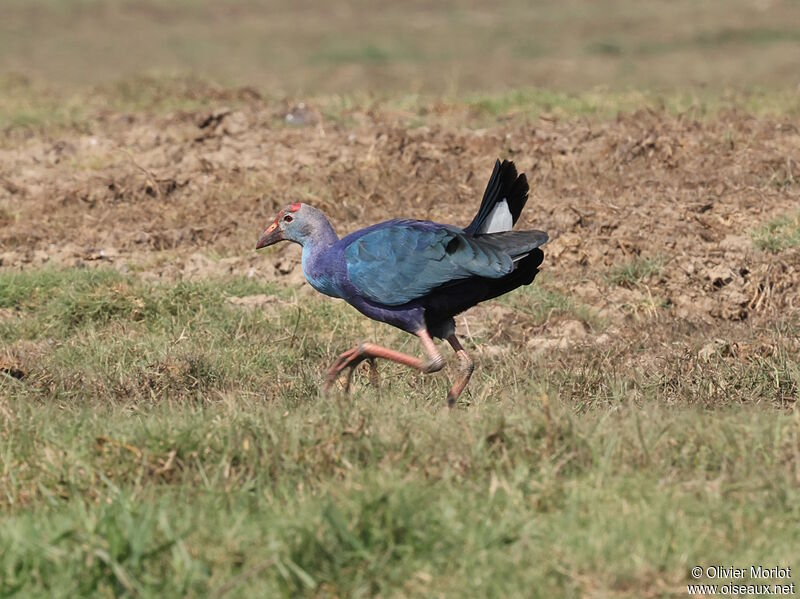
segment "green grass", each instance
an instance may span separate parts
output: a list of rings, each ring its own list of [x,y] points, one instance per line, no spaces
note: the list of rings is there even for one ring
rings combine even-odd
[[[637,354],[643,349],[624,340],[617,349],[531,358],[511,343],[494,356],[482,355],[465,406],[450,412],[444,406],[447,375],[424,377],[381,363],[381,390],[369,387],[359,373],[352,397],[318,395],[321,368],[352,341],[368,338],[417,354],[412,338],[369,323],[345,305],[244,279],[153,284],[101,269],[0,271],[1,351],[25,373],[21,379],[0,373],[0,596],[198,597],[327,596],[682,596],[693,565],[763,563],[789,565],[800,549],[795,523],[800,517],[797,418],[775,407],[796,401],[800,376],[795,356],[787,351],[741,361],[722,356],[675,356],[657,369],[618,367],[620,347]],[[533,326],[547,318],[575,318],[576,303],[545,284],[510,296],[510,305]],[[256,310],[232,305],[228,297],[258,294],[275,297]]]
[[[795,533],[786,523],[797,521],[796,432],[792,419],[757,410],[717,413],[711,435],[702,411],[625,406],[612,419],[604,412],[575,417],[566,409],[535,401],[504,402],[473,413],[435,413],[407,404],[361,397],[345,403],[313,402],[294,407],[237,400],[202,407],[171,405],[130,413],[115,406],[86,410],[20,406],[5,442],[5,511],[0,558],[4,594],[18,587],[23,595],[72,596],[200,596],[228,589],[232,596],[357,595],[532,596],[574,596],[591,592],[636,596],[645,590],[678,595],[691,565],[708,563],[709,556],[734,562],[790,564],[798,548]]]
[[[225,90],[204,79],[198,77],[161,75],[132,77],[124,80],[117,80],[87,89],[67,91],[15,76],[0,76],[0,129],[10,133],[19,130],[48,131],[55,134],[64,129],[91,130],[94,119],[110,110],[123,113],[140,112],[158,115],[183,111],[196,111],[224,105],[234,108],[253,100],[255,91],[248,88]]]
[[[80,102],[74,97],[57,97],[56,94],[49,93],[40,87],[32,85],[27,79],[11,76],[0,76],[0,130],[11,130],[35,127],[52,127],[70,125],[85,119],[85,111]]]
[[[600,5],[590,0],[576,0],[568,6],[554,0],[542,0],[533,7],[523,1],[417,4],[355,0],[310,8],[287,0],[210,1],[138,0],[135,5],[119,0],[7,0],[0,28],[0,73],[23,73],[37,81],[49,81],[60,87],[96,86],[149,74],[199,74],[228,85],[253,85],[291,95],[340,93],[344,90],[405,93],[409,90],[457,96],[534,85],[578,92],[605,85],[612,89],[749,88],[793,89],[793,51],[798,39],[796,6],[791,2],[754,6],[752,0],[730,0],[723,4],[680,0],[656,5],[624,0],[609,0]]]
[[[621,113],[628,113],[644,109],[664,111],[670,114],[691,114],[696,117],[708,117],[730,110],[739,109],[757,115],[787,115],[800,113],[800,95],[795,91],[781,91],[752,88],[745,92],[710,90],[683,90],[668,92],[637,90],[624,91],[601,88],[570,93],[541,88],[520,88],[512,91],[487,94],[466,95],[465,102],[478,116],[501,117],[537,117],[546,114],[569,118],[577,116],[599,118],[611,118]]]
[[[777,27],[769,28],[726,28],[711,32],[698,33],[687,39],[675,39],[668,42],[645,42],[638,48],[638,52],[645,54],[654,54],[667,53],[690,49],[698,50],[722,47],[734,47],[742,45],[763,46],[800,41],[800,34],[796,30]]]
[[[326,64],[330,65],[347,64],[386,64],[400,62],[417,61],[423,58],[414,49],[413,44],[395,44],[391,47],[384,43],[369,41],[361,41],[354,44],[351,42],[347,43],[342,40],[337,40],[336,42],[325,46],[309,58],[310,64]]]
[[[411,127],[447,123],[483,127],[498,120],[529,120],[545,115],[569,118],[605,119],[643,109],[662,111],[672,114],[689,114],[696,118],[710,117],[724,111],[738,109],[756,115],[789,116],[800,114],[800,97],[795,90],[754,89],[744,92],[709,90],[681,91],[622,91],[599,88],[577,92],[565,92],[529,87],[506,92],[459,94],[429,94],[409,93],[389,96],[379,91],[373,93],[353,92],[304,97],[306,102],[320,111],[327,123],[335,125],[353,125],[353,114],[381,112],[395,116]],[[136,76],[85,89],[66,92],[60,89],[11,76],[0,78],[0,145],[14,145],[30,131],[52,135],[66,131],[93,132],[97,121],[110,111],[154,115],[204,112],[223,106],[233,109],[254,108],[273,112],[275,104],[285,102],[285,97],[258,87],[224,88],[200,76]],[[275,112],[271,126],[286,126],[280,112]],[[76,168],[94,168],[95,164],[75,164]]]
[[[779,217],[756,229],[752,234],[753,239],[756,246],[774,253],[780,252],[784,250],[800,246],[800,214]]]
[[[607,276],[610,283],[621,286],[631,288],[650,278],[659,276],[663,270],[664,262],[663,258],[638,257],[628,262],[620,265],[611,269]]]
[[[539,275],[534,285],[522,288],[512,294],[498,299],[501,304],[509,306],[532,319],[535,324],[540,325],[552,318],[561,318],[578,320],[595,329],[602,330],[605,325],[604,319],[590,307],[573,297],[551,286],[550,278],[546,275]]]
[[[800,114],[800,97],[795,90],[751,89],[746,92],[695,89],[678,91],[616,90],[601,87],[574,92],[556,91],[548,88],[522,87],[513,90],[475,93],[409,93],[389,95],[382,91],[368,92],[357,91],[304,97],[306,102],[320,111],[328,124],[353,124],[353,114],[378,111],[395,115],[410,126],[437,125],[446,122],[481,127],[498,120],[528,120],[547,115],[569,118],[605,119],[644,109],[691,115],[696,118],[709,117],[735,108],[756,115],[790,116]],[[203,112],[223,106],[233,110],[253,108],[274,112],[274,104],[286,102],[284,95],[249,85],[237,88],[225,88],[202,76],[149,75],[115,80],[91,87],[69,91],[17,76],[0,75],[0,145],[14,145],[30,131],[55,135],[65,131],[93,132],[97,120],[112,112],[158,115]],[[370,54],[370,47],[363,49],[366,60],[380,63],[382,54]],[[274,126],[286,126],[278,111],[270,122]],[[92,164],[78,164],[77,168],[92,168]],[[326,60],[337,60],[337,54],[327,55]]]

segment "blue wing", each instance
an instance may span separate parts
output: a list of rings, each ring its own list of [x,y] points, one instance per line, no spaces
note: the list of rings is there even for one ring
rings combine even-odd
[[[349,279],[362,295],[382,305],[395,306],[423,297],[434,289],[445,284],[474,276],[498,279],[515,269],[510,255],[492,244],[464,234],[461,230],[423,221],[394,221],[371,231],[350,243],[344,251]]]

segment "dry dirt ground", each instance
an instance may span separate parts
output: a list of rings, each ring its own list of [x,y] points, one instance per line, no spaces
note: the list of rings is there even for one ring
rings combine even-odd
[[[0,269],[23,269],[43,265],[107,265],[150,278],[174,279],[235,274],[278,280],[309,290],[300,272],[298,248],[286,244],[260,255],[252,250],[259,233],[282,205],[300,200],[324,209],[340,234],[389,218],[403,216],[465,225],[472,218],[496,156],[513,159],[529,177],[532,192],[520,226],[546,230],[550,233],[541,283],[580,310],[554,310],[554,318],[526,319],[512,301],[478,308],[464,322],[471,333],[538,351],[579,346],[592,350],[610,342],[611,352],[638,363],[684,352],[721,352],[736,359],[774,353],[777,344],[796,348],[796,338],[780,339],[782,323],[795,321],[800,309],[800,253],[797,247],[774,253],[755,245],[752,231],[781,215],[794,214],[800,204],[800,128],[792,117],[757,118],[735,111],[701,119],[642,110],[607,121],[551,118],[500,120],[480,130],[465,116],[434,105],[422,125],[400,112],[353,110],[334,121],[307,105],[270,104],[255,96],[237,99],[237,109],[227,109],[222,97],[218,109],[158,116],[107,113],[80,130],[53,135],[16,130],[7,134],[0,151]]]

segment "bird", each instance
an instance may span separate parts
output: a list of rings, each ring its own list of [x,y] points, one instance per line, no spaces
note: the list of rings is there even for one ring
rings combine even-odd
[[[513,161],[497,159],[475,218],[464,228],[423,220],[399,218],[372,225],[339,238],[324,212],[306,203],[294,202],[281,209],[256,242],[256,251],[285,240],[302,245],[302,270],[309,284],[323,294],[344,300],[368,318],[394,326],[418,337],[425,354],[424,359],[368,342],[361,343],[339,355],[326,374],[323,391],[327,392],[343,371],[348,370],[345,392],[349,391],[352,374],[356,366],[366,360],[370,367],[370,381],[377,383],[376,358],[394,361],[427,374],[441,370],[446,363],[433,339],[446,340],[458,357],[457,377],[447,393],[447,406],[453,407],[465,389],[474,371],[474,363],[456,335],[455,316],[482,302],[495,298],[534,281],[544,257],[541,247],[548,241],[547,233],[537,230],[512,231],[528,199],[529,187],[525,174],[519,174]]]

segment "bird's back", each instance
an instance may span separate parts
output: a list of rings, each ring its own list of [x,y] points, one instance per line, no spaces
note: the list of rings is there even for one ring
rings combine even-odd
[[[513,258],[505,251],[487,240],[469,236],[456,227],[425,221],[397,220],[381,224],[343,239],[345,264],[349,280],[358,292],[372,301],[387,306],[399,306],[421,298],[440,285],[476,276],[492,278],[500,277],[514,270]]]
[[[313,286],[324,293],[342,298],[362,310],[366,304],[379,310],[377,320],[387,320],[382,315],[423,308],[431,321],[446,320],[476,304],[532,282],[544,257],[540,248],[548,239],[543,231],[511,231],[527,201],[528,185],[524,175],[518,175],[513,163],[498,161],[483,197],[478,213],[467,228],[421,220],[394,219],[375,224],[344,236],[325,252],[325,256],[306,270],[307,277]]]

